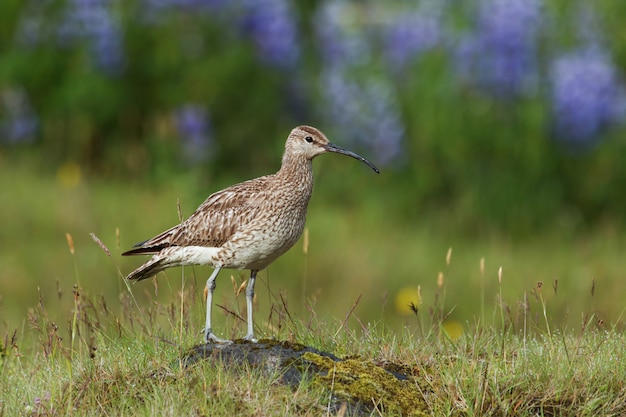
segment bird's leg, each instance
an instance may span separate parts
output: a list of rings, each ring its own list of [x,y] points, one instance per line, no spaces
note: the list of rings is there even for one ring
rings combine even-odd
[[[247,334],[243,339],[253,342],[257,343],[257,339],[254,336],[253,324],[252,303],[254,295],[254,288],[257,271],[255,270],[251,270],[251,274],[246,290],[247,319],[247,325],[248,327]]]
[[[211,322],[211,316],[212,304],[213,292],[216,287],[216,278],[222,267],[216,267],[206,283],[207,296],[206,303],[206,321],[204,331],[204,339],[205,343],[213,342],[220,343],[230,343],[230,341],[218,338],[212,331]]]

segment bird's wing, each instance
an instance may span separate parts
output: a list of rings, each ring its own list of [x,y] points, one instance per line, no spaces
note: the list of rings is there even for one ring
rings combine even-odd
[[[262,203],[267,200],[267,189],[266,184],[268,180],[267,176],[243,182],[213,194],[206,199],[190,217],[181,223],[148,240],[137,244],[135,249],[125,252],[121,255],[149,254],[156,253],[167,247],[174,246],[196,246],[219,247],[227,241],[238,231],[259,215]]]

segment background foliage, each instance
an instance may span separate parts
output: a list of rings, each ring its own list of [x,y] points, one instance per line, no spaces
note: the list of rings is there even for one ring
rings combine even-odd
[[[110,247],[126,247],[175,223],[174,200],[180,197],[186,215],[211,192],[238,181],[275,171],[286,135],[293,126],[306,123],[318,126],[336,143],[363,154],[382,168],[383,174],[374,180],[357,164],[344,161],[316,161],[318,184],[312,205],[311,230],[335,253],[310,254],[309,272],[319,286],[342,293],[336,276],[354,275],[355,290],[381,288],[384,280],[391,294],[404,282],[435,277],[449,245],[468,249],[463,256],[476,270],[457,269],[459,283],[469,278],[479,288],[478,261],[488,250],[505,260],[515,259],[516,242],[528,241],[538,252],[512,261],[514,274],[528,278],[520,288],[531,289],[538,277],[549,282],[556,274],[572,273],[571,294],[587,293],[595,276],[619,277],[619,262],[609,257],[621,248],[622,216],[626,208],[626,175],[624,129],[626,102],[623,75],[626,62],[626,3],[613,1],[507,0],[384,2],[253,0],[8,0],[0,2],[0,161],[2,168],[2,247],[12,247],[3,256],[3,293],[24,292],[34,296],[37,285],[54,292],[54,281],[41,278],[48,273],[74,280],[58,270],[66,250],[64,231],[88,242],[86,231],[96,231]],[[97,254],[78,260],[83,275],[92,278],[107,275]],[[617,304],[612,317],[619,316],[619,292],[606,285],[604,296]],[[464,288],[448,289],[447,300],[464,299]],[[579,262],[575,264],[566,248],[580,243]],[[555,255],[560,259],[544,270],[531,269]],[[603,233],[598,241],[586,245],[586,233]],[[34,248],[38,250],[37,266],[27,259]],[[120,227],[122,238],[114,236],[114,227]],[[276,276],[287,274],[276,265]],[[367,305],[381,303],[373,296]]]
[[[333,140],[370,156],[395,178],[394,193],[404,189],[405,200],[398,203],[405,213],[456,206],[468,229],[491,223],[515,232],[564,220],[576,227],[619,215],[626,209],[624,151],[621,126],[626,102],[620,62],[624,62],[626,31],[617,16],[625,15],[620,2],[507,1],[489,0],[470,2],[433,1],[397,2],[383,7],[373,2],[328,1],[319,3],[273,0],[260,5],[253,1],[129,0],[11,1],[0,5],[2,56],[0,75],[3,153],[34,152],[49,169],[71,161],[98,175],[160,180],[173,170],[186,171],[192,166],[212,175],[237,175],[267,171],[275,167],[282,140],[293,125],[307,122],[322,127]]]

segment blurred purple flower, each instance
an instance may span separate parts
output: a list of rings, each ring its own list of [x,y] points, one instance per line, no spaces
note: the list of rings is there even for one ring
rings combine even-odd
[[[526,94],[538,80],[537,51],[539,30],[542,23],[542,7],[541,0],[482,0],[479,5],[474,32],[468,34],[458,43],[455,59],[457,74],[467,82],[473,83],[499,97],[507,97]]]
[[[286,0],[266,0],[262,2],[255,0],[243,0],[244,14],[242,25],[244,33],[251,37],[257,48],[260,59],[270,65],[283,68],[293,68],[298,60],[300,52],[295,14],[290,2]]]
[[[384,34],[384,53],[391,66],[395,69],[401,69],[407,65],[410,61],[425,52],[438,46],[443,36],[439,12],[427,10],[422,10],[420,8],[409,13],[399,14],[393,22],[386,26]]]
[[[626,108],[626,91],[620,82],[616,68],[612,61],[610,54],[598,47],[593,47],[572,52],[558,57],[551,63],[549,71],[549,79],[551,86],[551,101],[555,132],[560,139],[578,145],[592,144],[605,127],[613,123],[624,121]]]
[[[340,0],[327,0],[317,11],[313,19],[317,44],[321,55],[322,70],[319,80],[324,112],[323,116],[331,121],[337,128],[339,134],[355,149],[362,148],[376,154],[377,162],[383,165],[388,164],[398,159],[402,153],[404,127],[401,120],[398,102],[390,81],[383,72],[374,71],[376,63],[372,48],[372,22],[358,20],[359,13],[364,11],[358,5]]]
[[[201,14],[215,21],[221,21],[224,25],[240,28],[243,36],[250,38],[256,47],[260,60],[266,64],[281,68],[293,68],[297,63],[300,52],[295,12],[291,3],[287,0],[267,0],[263,2],[251,0],[142,0],[146,10],[146,16],[145,20],[149,23],[158,23],[163,18],[167,18],[172,8],[194,15]]]
[[[176,110],[174,114],[175,124],[182,141],[183,153],[191,162],[196,163],[200,162],[209,156],[213,139],[211,122],[207,110],[202,105],[188,104]]]
[[[224,0],[140,0],[139,8],[142,10],[140,18],[143,23],[156,24],[161,23],[163,19],[169,17],[172,10],[180,10],[195,15],[202,13],[212,13],[210,16],[214,18],[217,16],[213,13],[219,12],[233,5],[234,1]]]
[[[42,41],[44,29],[44,19],[41,13],[31,12],[29,11],[24,14],[20,20],[16,32],[16,39],[19,44],[28,46],[30,47],[35,46]]]
[[[19,46],[36,47],[54,40],[58,37],[59,11],[60,2],[52,0],[22,0],[23,6],[19,15],[15,29],[15,38],[16,42]]]
[[[227,4],[229,0],[148,0],[156,5],[160,4],[162,8],[163,7],[171,7],[169,6],[184,8],[188,9],[192,11],[200,9],[200,10],[205,9],[205,10],[218,8],[223,6]]]
[[[10,143],[31,142],[35,140],[39,127],[39,120],[31,105],[25,93],[21,90],[10,89],[0,92],[0,109],[3,116],[0,120],[0,142]]]
[[[321,78],[325,115],[336,126],[343,139],[356,149],[363,148],[376,155],[377,162],[382,165],[387,165],[398,159],[402,153],[404,129],[400,116],[398,103],[389,83],[384,79],[369,79],[364,82],[359,82],[345,73],[340,66],[330,66],[323,71]]]
[[[124,63],[123,42],[120,24],[113,14],[111,2],[106,0],[69,0],[65,17],[59,30],[59,37],[61,42],[70,45],[83,41],[88,41],[91,54],[96,65],[107,73],[114,74],[121,70]]]
[[[575,25],[577,32],[578,40],[581,44],[588,45],[594,45],[602,43],[602,24],[598,18],[595,8],[595,2],[581,2],[576,4],[577,8],[576,13]]]
[[[372,55],[371,46],[364,29],[355,25],[355,12],[348,2],[338,0],[328,0],[319,7],[313,18],[313,25],[315,29],[316,43],[325,64],[330,65],[358,65],[370,60]]]

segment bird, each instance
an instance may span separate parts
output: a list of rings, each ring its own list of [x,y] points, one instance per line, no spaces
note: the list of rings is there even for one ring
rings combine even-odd
[[[231,342],[213,334],[211,317],[213,294],[220,269],[240,269],[250,270],[250,277],[246,287],[247,335],[242,339],[256,343],[253,326],[252,305],[256,275],[293,246],[300,237],[303,231],[314,182],[312,166],[312,160],[319,155],[326,153],[337,153],[357,159],[379,174],[379,169],[371,162],[358,154],[331,143],[323,133],[315,127],[303,125],[292,129],[287,138],[280,168],[276,173],[241,182],[210,195],[186,220],[152,238],[137,244],[121,255],[153,255],[150,259],[127,276],[128,280],[139,281],[149,278],[168,268],[186,265],[207,265],[214,268],[205,285],[206,303],[206,318],[204,330],[204,342],[227,343]]]

